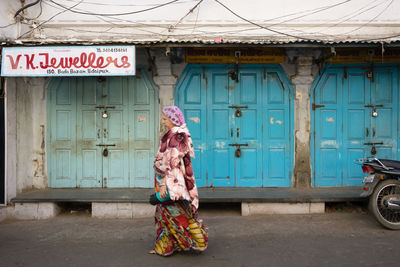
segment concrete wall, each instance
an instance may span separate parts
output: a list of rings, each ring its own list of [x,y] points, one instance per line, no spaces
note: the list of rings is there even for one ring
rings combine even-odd
[[[16,78],[16,124],[17,138],[16,142],[17,162],[17,193],[30,188],[45,188],[47,184],[46,157],[46,89],[49,79],[43,78]]]

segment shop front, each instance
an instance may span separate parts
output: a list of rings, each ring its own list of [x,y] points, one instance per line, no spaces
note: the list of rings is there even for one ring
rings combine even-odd
[[[292,185],[293,139],[292,133],[293,125],[293,89],[283,70],[279,64],[267,64],[271,63],[281,63],[285,60],[284,52],[280,49],[250,48],[193,48],[187,50],[186,60],[190,63],[186,68],[175,89],[175,102],[184,112],[194,142],[196,157],[193,163],[199,186],[214,187],[288,187]]]
[[[386,50],[387,56],[371,56],[375,53],[373,49],[353,49],[349,48],[340,50],[335,58],[331,59],[321,75],[317,77],[311,90],[312,98],[312,140],[313,186],[361,186],[363,174],[359,165],[353,163],[357,158],[374,157],[385,159],[400,159],[399,146],[399,70],[398,66],[400,50],[394,48]]]
[[[30,114],[33,121],[42,120],[44,125],[33,125],[34,129],[39,128],[43,131],[43,141],[39,146],[44,149],[41,153],[44,159],[34,159],[35,163],[33,182],[37,173],[41,173],[48,178],[41,187],[62,188],[109,188],[152,187],[153,175],[152,161],[157,147],[158,129],[158,91],[146,69],[135,65],[135,46],[97,46],[87,47],[60,47],[10,48],[3,50],[3,77],[25,77],[26,80],[46,76],[46,82],[41,84],[44,94],[42,103],[46,105],[45,114]],[[24,106],[39,106],[32,100],[26,99]],[[25,139],[26,133],[20,132],[21,139]],[[29,88],[30,93],[35,93],[35,88]]]

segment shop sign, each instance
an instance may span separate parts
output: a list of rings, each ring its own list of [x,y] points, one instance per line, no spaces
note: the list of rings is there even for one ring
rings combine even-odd
[[[343,63],[396,63],[400,62],[400,48],[386,48],[382,49],[382,47],[377,47],[375,48],[335,48],[336,56],[330,58],[325,62],[332,63],[338,63],[336,64]],[[325,55],[329,55],[331,53],[329,48],[325,50]]]
[[[283,48],[258,48],[254,47],[246,48],[186,48],[186,63],[209,63],[234,64],[238,62],[240,64],[274,64],[281,63],[285,61],[285,52]]]
[[[19,47],[3,48],[2,53],[1,76],[17,77],[20,76],[110,76],[135,75],[135,46],[78,46],[74,47]]]

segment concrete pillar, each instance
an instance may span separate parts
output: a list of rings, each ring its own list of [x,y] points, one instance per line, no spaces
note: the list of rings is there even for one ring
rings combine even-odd
[[[11,199],[15,197],[17,193],[17,103],[17,93],[16,78],[6,78],[5,83],[6,94],[5,97],[5,111],[6,109],[5,120],[6,124],[5,131],[5,150],[6,148],[5,154],[6,160],[5,165],[6,173],[5,177],[6,195],[6,203],[9,203]]]
[[[294,117],[295,125],[295,144],[294,167],[294,186],[297,188],[306,188],[311,186],[311,170],[310,147],[310,125],[311,121],[310,98],[310,89],[314,80],[312,73],[313,65],[313,55],[300,53],[297,58],[297,69],[296,73],[291,80],[295,90],[295,119]]]

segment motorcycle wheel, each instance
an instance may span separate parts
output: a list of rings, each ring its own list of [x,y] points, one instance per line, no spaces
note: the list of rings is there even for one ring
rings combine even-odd
[[[389,229],[396,230],[400,230],[400,210],[388,209],[385,204],[385,200],[388,196],[396,194],[396,195],[400,195],[400,181],[396,180],[385,180],[377,185],[374,191],[369,200],[369,209],[380,224]]]

